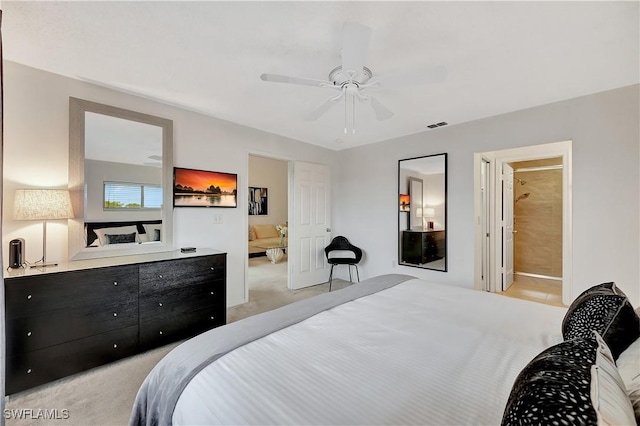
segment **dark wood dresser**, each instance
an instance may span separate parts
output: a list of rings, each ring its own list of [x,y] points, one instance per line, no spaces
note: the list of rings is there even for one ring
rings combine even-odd
[[[76,262],[49,268],[45,271],[31,270],[13,271],[5,276],[6,338],[6,393],[11,394],[138,353],[192,336],[226,323],[226,254],[213,250],[199,249],[196,253],[185,254],[173,252]]]
[[[445,230],[404,230],[402,236],[402,261],[406,263],[417,264],[422,264],[441,259],[445,256]]]

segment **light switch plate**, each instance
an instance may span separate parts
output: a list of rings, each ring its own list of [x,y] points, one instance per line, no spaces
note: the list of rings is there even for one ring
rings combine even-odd
[[[221,214],[214,214],[213,217],[213,223],[216,224],[222,224],[223,222],[223,215]]]

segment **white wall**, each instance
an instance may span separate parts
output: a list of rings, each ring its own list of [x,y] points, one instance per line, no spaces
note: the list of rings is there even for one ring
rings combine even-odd
[[[627,87],[458,125],[454,125],[340,152],[337,180],[341,183],[335,187],[334,204],[341,206],[334,216],[333,228],[339,234],[343,234],[367,253],[360,268],[364,278],[388,272],[404,273],[430,280],[473,288],[474,271],[473,252],[474,219],[473,153],[569,140],[573,140],[573,259],[574,295],[592,285],[613,280],[627,293],[635,306],[640,305],[639,236],[640,156],[639,85]],[[397,215],[398,159],[448,152],[448,273],[411,268],[397,265]]]
[[[105,211],[103,207],[104,203],[104,182],[122,182],[131,183],[162,184],[162,169],[158,167],[145,166],[85,159],[85,174],[86,196],[85,221],[124,221],[157,220],[162,219],[161,210],[149,210],[143,211],[137,210],[125,211],[119,210]],[[172,199],[164,201],[171,203]]]
[[[15,189],[29,187],[46,187],[65,188],[68,182],[69,96],[75,97],[170,119],[174,122],[174,165],[182,167],[238,173],[239,205],[236,209],[216,209],[174,208],[174,241],[176,247],[186,246],[209,247],[228,252],[228,306],[244,302],[247,217],[248,152],[263,153],[268,156],[331,165],[337,154],[333,151],[160,103],[5,61],[4,66],[4,127],[4,189],[3,248],[12,238],[22,237],[26,239],[27,259],[36,261],[41,255],[42,227],[40,223],[18,222],[11,219]],[[48,243],[47,254],[50,260],[68,259],[68,245],[66,221],[50,221],[47,236]],[[223,225],[214,224],[213,214],[223,214]]]
[[[268,189],[268,215],[248,215],[249,225],[260,224],[271,224],[275,225],[288,222],[288,163],[285,161],[251,155],[249,157],[249,187],[260,187]]]

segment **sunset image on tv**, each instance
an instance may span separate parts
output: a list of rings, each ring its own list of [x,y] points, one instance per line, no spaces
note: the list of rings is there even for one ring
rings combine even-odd
[[[237,175],[235,174],[207,171],[179,168],[174,168],[174,207],[237,207]]]

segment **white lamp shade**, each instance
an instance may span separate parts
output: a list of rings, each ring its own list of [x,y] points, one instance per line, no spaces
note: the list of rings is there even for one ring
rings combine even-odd
[[[432,218],[435,217],[435,209],[433,208],[425,208],[424,211],[424,217],[428,218]]]
[[[70,196],[68,190],[50,189],[18,189],[15,195],[13,216],[14,220],[51,220],[73,218],[73,211]]]

